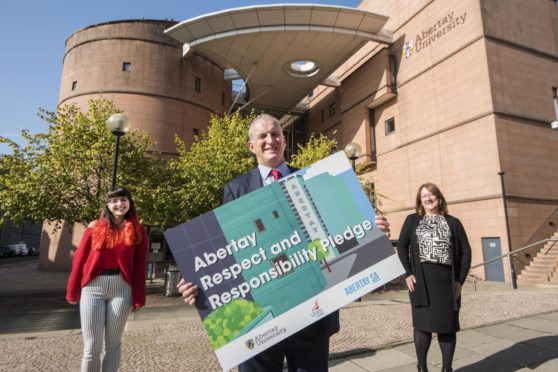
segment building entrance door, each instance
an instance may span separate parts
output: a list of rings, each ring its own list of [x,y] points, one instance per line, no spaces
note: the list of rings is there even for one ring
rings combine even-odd
[[[501,249],[500,238],[482,238],[483,254],[485,261],[498,257],[502,254]],[[493,281],[504,282],[503,259],[499,259],[485,265],[485,277],[487,281]]]

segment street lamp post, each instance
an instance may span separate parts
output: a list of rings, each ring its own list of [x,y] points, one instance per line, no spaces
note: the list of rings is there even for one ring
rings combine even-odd
[[[344,148],[344,152],[351,162],[353,170],[354,171],[356,172],[356,159],[357,159],[361,156],[362,152],[360,145],[356,143],[350,143]]]
[[[513,261],[512,250],[511,237],[508,218],[507,205],[507,199],[505,190],[504,179],[505,172],[502,171],[497,173],[500,176],[504,208],[506,228],[507,234],[509,259],[510,273],[511,279],[512,289],[517,289],[516,274]]]
[[[555,116],[556,120],[551,123],[551,128],[555,130],[558,130],[558,90],[557,88],[553,88],[553,100],[555,112]]]
[[[120,137],[124,135],[128,132],[130,128],[130,124],[128,119],[123,113],[117,113],[110,116],[107,121],[107,125],[109,129],[115,137],[115,147],[112,176],[111,187],[114,187],[116,183],[117,168],[119,152]]]
[[[356,143],[349,143],[344,149],[344,151],[349,160],[351,160],[352,169],[356,174],[356,159],[357,159],[361,156],[362,152],[360,145]],[[354,301],[357,302],[361,302],[363,298],[358,298]]]

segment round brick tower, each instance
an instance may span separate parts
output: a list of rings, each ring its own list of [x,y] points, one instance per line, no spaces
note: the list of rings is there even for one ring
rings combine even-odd
[[[167,155],[175,154],[174,135],[179,135],[189,146],[195,133],[207,127],[211,113],[221,113],[229,108],[231,100],[231,87],[229,82],[225,81],[223,68],[209,58],[198,54],[182,58],[182,44],[164,34],[164,30],[174,25],[176,21],[146,20],[125,20],[98,24],[76,31],[66,40],[59,101],[59,105],[75,103],[85,110],[89,99],[103,97],[112,100],[129,118],[133,128],[139,128],[146,132],[156,143],[152,150]]]

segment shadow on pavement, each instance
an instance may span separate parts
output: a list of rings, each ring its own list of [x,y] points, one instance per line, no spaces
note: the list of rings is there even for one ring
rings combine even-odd
[[[355,359],[368,357],[372,356],[376,354],[376,350],[369,348],[357,348],[353,349],[338,353],[330,353],[329,358],[329,367],[331,367],[342,364],[346,361],[345,358]]]
[[[558,359],[558,335],[539,337],[519,342],[508,348],[495,353],[477,362],[455,370],[461,372],[486,371],[517,371],[525,369],[523,368],[535,369],[541,365],[553,359]]]

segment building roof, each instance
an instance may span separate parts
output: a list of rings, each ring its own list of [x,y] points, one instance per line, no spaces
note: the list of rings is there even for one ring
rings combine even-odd
[[[192,18],[167,29],[165,33],[182,43],[184,57],[193,51],[200,51],[227,67],[236,70],[239,76],[247,82],[250,94],[249,101],[251,105],[275,110],[290,111],[319,84],[324,83],[337,68],[368,41],[391,43],[393,34],[382,29],[389,17],[358,9],[336,6],[301,4],[278,4],[253,6],[231,9]],[[329,79],[329,84],[335,83],[335,79]]]

